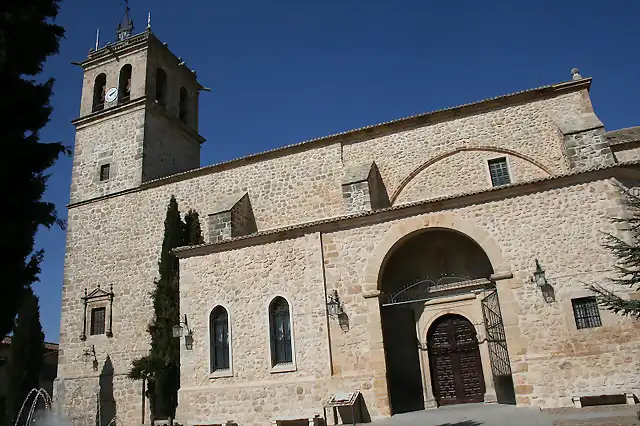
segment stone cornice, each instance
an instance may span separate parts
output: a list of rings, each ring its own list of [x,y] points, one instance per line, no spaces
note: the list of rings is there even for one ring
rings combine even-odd
[[[89,114],[72,120],[71,123],[78,129],[90,124],[125,113],[138,107],[145,105],[146,95],[122,104],[95,112]]]
[[[520,196],[571,185],[609,178],[615,176],[617,172],[630,168],[639,171],[640,161],[635,161],[599,167],[580,172],[575,172],[518,183],[506,186],[488,189],[400,205],[378,210],[320,220],[286,227],[262,231],[250,235],[237,237],[223,242],[215,243],[208,243],[195,246],[178,247],[173,251],[178,258],[186,258],[274,242],[287,239],[296,238],[310,233],[321,232],[332,232],[340,230],[356,228],[417,215],[489,202],[511,197]]]

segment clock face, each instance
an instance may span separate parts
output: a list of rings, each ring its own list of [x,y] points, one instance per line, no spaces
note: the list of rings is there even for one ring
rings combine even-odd
[[[106,101],[109,102],[113,102],[117,97],[117,88],[114,87],[109,89],[106,94]]]

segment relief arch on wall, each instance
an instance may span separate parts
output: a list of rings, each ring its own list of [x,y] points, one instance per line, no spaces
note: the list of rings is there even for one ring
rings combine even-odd
[[[443,213],[433,215],[413,217],[399,223],[388,229],[372,253],[365,267],[365,277],[363,285],[363,296],[368,297],[377,297],[380,293],[380,278],[384,262],[394,247],[398,247],[397,243],[415,233],[431,228],[439,228],[452,230],[462,234],[474,241],[486,254],[496,274],[509,270],[499,246],[487,232],[474,224],[469,220],[452,213]]]
[[[509,149],[487,146],[467,147],[458,148],[436,156],[423,163],[411,172],[399,185],[390,197],[391,206],[403,202],[417,201],[406,193],[412,186],[417,184],[421,176],[428,179],[432,176],[424,176],[424,171],[438,167],[453,167],[455,164],[446,164],[456,156],[468,156],[474,160],[474,170],[469,170],[470,174],[474,172],[478,175],[476,179],[465,178],[464,189],[451,190],[447,191],[424,195],[417,198],[434,198],[440,196],[446,196],[491,187],[487,167],[484,160],[478,162],[476,156],[480,154],[487,158],[507,157],[508,162],[518,164],[511,164],[513,174],[514,165],[518,175],[515,181],[522,180],[524,174],[524,180],[552,176],[552,172],[544,165],[530,157]],[[426,190],[433,188],[440,189],[449,186],[438,181],[438,185],[419,185]],[[455,178],[447,181],[454,183],[450,186],[455,186]],[[464,157],[460,162],[456,162],[455,167],[460,163],[464,164]],[[440,179],[443,177],[434,175],[433,179]]]

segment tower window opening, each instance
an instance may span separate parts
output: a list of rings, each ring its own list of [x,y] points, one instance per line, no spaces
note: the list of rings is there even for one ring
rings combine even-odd
[[[119,103],[124,103],[130,100],[131,85],[132,69],[132,65],[128,64],[122,67],[120,71],[119,80],[119,90],[118,97]]]
[[[93,97],[92,112],[100,111],[104,109],[105,98],[106,86],[106,74],[102,73],[95,78]]]
[[[157,103],[163,106],[166,106],[167,86],[167,77],[166,72],[162,69],[158,67],[156,75],[156,88],[155,99]]]
[[[188,123],[188,118],[189,110],[188,112],[189,102],[189,97],[187,89],[185,87],[181,87],[180,91],[179,108],[179,120],[186,124]]]
[[[100,181],[105,181],[109,179],[110,175],[110,164],[109,163],[101,165],[100,169],[100,173],[99,177]]]

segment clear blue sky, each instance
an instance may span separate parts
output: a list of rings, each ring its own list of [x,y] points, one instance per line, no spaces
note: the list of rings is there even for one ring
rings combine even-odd
[[[130,0],[136,31],[145,30],[147,13],[152,13],[152,30],[197,72],[200,82],[213,90],[200,96],[200,132],[208,141],[203,145],[201,163],[205,165],[288,144],[370,124],[571,79],[570,69],[578,66],[583,76],[593,76],[592,98],[596,112],[608,129],[640,125],[640,0],[463,1],[389,0]],[[78,116],[82,77],[81,69],[69,63],[82,60],[94,45],[96,29],[100,28],[102,46],[113,38],[124,7],[116,0],[64,0],[57,22],[67,29],[59,55],[48,60],[43,74],[56,78],[53,119],[41,133],[42,141],[61,141],[72,147],[75,129],[69,122]],[[47,340],[58,342],[65,241],[65,232],[56,229],[40,231],[37,244],[46,250],[40,282],[35,287],[40,299],[43,325]],[[56,203],[60,216],[66,218],[72,159],[63,157],[53,168],[45,198]]]

